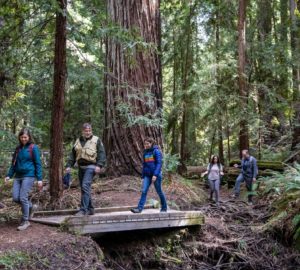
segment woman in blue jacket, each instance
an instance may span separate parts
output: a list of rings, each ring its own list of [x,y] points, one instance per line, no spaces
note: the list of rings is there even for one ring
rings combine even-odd
[[[27,229],[30,225],[29,221],[29,217],[32,210],[32,203],[28,200],[29,193],[33,186],[35,178],[37,178],[39,190],[41,190],[43,185],[42,180],[42,168],[39,150],[37,145],[33,144],[30,132],[28,129],[24,128],[20,132],[18,136],[19,142],[20,143],[17,147],[13,155],[12,163],[8,173],[5,179],[5,182],[9,181],[14,175],[12,197],[13,195],[13,201],[21,205],[22,213],[22,218],[20,226],[19,225],[18,230],[23,230]]]
[[[143,164],[142,177],[143,181],[142,192],[140,200],[137,207],[130,210],[134,213],[141,213],[144,207],[146,200],[148,191],[151,183],[153,183],[157,193],[159,195],[161,203],[161,212],[167,212],[167,204],[165,196],[162,190],[162,154],[158,146],[154,145],[154,141],[151,137],[144,140],[144,148],[145,148],[143,156]]]

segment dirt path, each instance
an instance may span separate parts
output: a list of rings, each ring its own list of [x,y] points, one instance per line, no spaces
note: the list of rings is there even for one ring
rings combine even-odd
[[[1,255],[12,261],[16,256],[22,259],[18,266],[10,269],[116,269],[124,270],[141,269],[167,269],[171,270],[182,269],[214,269],[293,270],[300,270],[300,254],[284,246],[275,240],[273,235],[268,234],[264,224],[271,214],[269,205],[262,202],[257,201],[254,207],[250,207],[243,201],[234,201],[229,199],[229,191],[223,187],[221,191],[221,204],[218,209],[213,202],[203,201],[207,193],[202,190],[203,186],[190,182],[184,184],[176,178],[167,183],[164,188],[172,208],[202,210],[206,217],[206,223],[200,230],[196,229],[168,230],[114,234],[105,238],[95,239],[68,234],[55,228],[34,223],[26,232],[16,232],[17,222],[0,224],[0,270],[1,268]],[[95,199],[95,206],[99,207],[104,206],[131,205],[136,203],[139,197],[139,191],[140,179],[129,177],[123,177],[96,183],[93,188],[93,195]],[[61,204],[66,208],[73,208],[77,206],[79,201],[79,189],[73,189],[66,192]],[[34,199],[40,202],[47,202],[45,195],[36,195]],[[157,199],[155,192],[151,189],[148,199],[152,198]],[[10,211],[14,210],[13,205],[8,205]],[[105,260],[101,260],[103,253]]]
[[[194,207],[195,210],[201,210],[206,216],[206,222],[200,231],[196,230],[184,229],[180,231],[171,232],[161,231],[159,240],[156,234],[152,232],[135,235],[121,235],[114,239],[114,244],[99,240],[99,244],[105,254],[105,266],[115,269],[167,269],[171,270],[180,269],[195,269],[199,270],[218,269],[225,269],[236,270],[240,269],[263,270],[300,270],[300,254],[290,248],[285,247],[274,239],[274,235],[268,234],[264,224],[271,214],[269,205],[263,204],[257,201],[255,206],[249,206],[244,200],[231,200],[229,197],[229,191],[222,189],[222,202],[218,209],[214,203],[207,203],[201,206]]]

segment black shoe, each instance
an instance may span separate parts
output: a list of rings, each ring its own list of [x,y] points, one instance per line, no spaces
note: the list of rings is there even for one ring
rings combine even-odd
[[[161,208],[160,213],[166,213],[167,211],[167,209],[162,209]]]
[[[143,211],[138,208],[132,208],[131,211],[133,213],[140,213]]]
[[[86,215],[87,214],[83,211],[81,210],[77,212],[74,216],[81,217]]]
[[[92,208],[88,210],[88,215],[94,215],[95,213],[95,212],[94,208]]]

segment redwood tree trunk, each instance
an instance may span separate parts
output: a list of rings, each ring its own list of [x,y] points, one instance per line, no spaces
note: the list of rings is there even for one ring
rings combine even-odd
[[[248,127],[247,116],[248,94],[245,72],[246,60],[246,14],[247,0],[239,0],[238,28],[238,74],[239,92],[241,103],[241,113],[242,113],[240,122],[239,143],[239,147],[240,153],[244,149],[249,149],[249,142]]]
[[[162,100],[161,75],[161,63],[157,52],[160,50],[160,23],[159,0],[145,1],[147,0],[107,0],[108,15],[110,20],[115,24],[131,33],[136,37],[139,36],[145,43],[155,45],[147,49],[141,47],[137,45],[130,48],[125,44],[115,38],[108,38],[106,44],[106,63],[107,71],[105,77],[105,120],[104,141],[106,148],[108,164],[108,174],[120,175],[123,174],[136,174],[141,173],[143,146],[143,139],[148,136],[152,137],[157,141],[158,145],[162,146],[162,129],[160,123],[154,120],[156,119],[161,120]],[[142,120],[146,115],[146,119]]]
[[[292,72],[293,76],[293,107],[294,111],[293,130],[292,150],[296,150],[300,143],[300,21],[299,17],[295,13],[296,9],[300,10],[300,1],[290,0],[291,26],[291,46],[292,50],[293,68]],[[300,161],[300,155],[296,155],[294,160]]]
[[[58,0],[58,3],[61,10],[58,10],[56,16],[55,50],[54,63],[54,81],[53,94],[52,109],[51,130],[50,153],[50,170],[49,174],[50,182],[50,194],[53,202],[62,195],[63,188],[62,185],[63,161],[63,129],[64,107],[64,96],[66,77],[66,23],[67,19],[66,16],[67,0]]]

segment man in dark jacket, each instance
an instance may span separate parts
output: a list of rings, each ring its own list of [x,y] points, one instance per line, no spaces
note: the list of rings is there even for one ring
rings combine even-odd
[[[242,156],[241,165],[239,165],[235,164],[234,167],[239,168],[241,168],[241,172],[237,178],[236,180],[233,197],[238,199],[240,192],[240,187],[241,183],[245,181],[248,192],[252,192],[252,184],[257,181],[256,180],[258,173],[257,161],[254,157],[250,155],[248,150],[243,150],[242,152]],[[248,197],[248,201],[251,206],[253,204],[252,199],[253,195],[249,194]]]
[[[70,169],[77,162],[79,170],[78,174],[81,190],[81,204],[80,211],[76,214],[77,216],[92,215],[94,214],[94,208],[92,203],[91,194],[91,186],[94,175],[100,173],[102,168],[105,166],[106,158],[104,147],[100,139],[92,134],[92,129],[91,124],[85,123],[82,128],[82,136],[76,140],[66,166],[66,173],[70,173]]]

